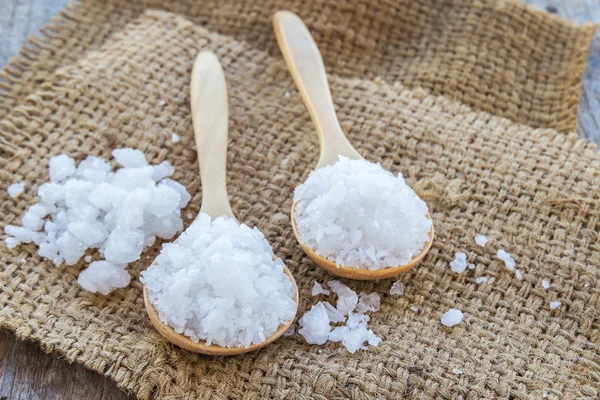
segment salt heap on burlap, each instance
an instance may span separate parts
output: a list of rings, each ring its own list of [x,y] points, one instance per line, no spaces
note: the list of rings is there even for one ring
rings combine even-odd
[[[76,167],[73,159],[64,154],[50,158],[49,171],[50,182],[40,185],[38,190],[39,202],[31,206],[21,219],[22,226],[6,225],[5,232],[10,236],[4,240],[10,248],[19,244],[33,242],[39,247],[38,255],[53,261],[54,265],[74,265],[82,258],[87,250],[97,248],[105,260],[92,263],[79,276],[78,283],[86,290],[106,294],[129,283],[130,278],[125,268],[128,263],[139,260],[143,250],[154,243],[156,237],[170,239],[183,228],[179,210],[188,204],[190,196],[184,186],[168,178],[175,171],[167,161],[151,167],[142,152],[134,149],[125,148],[113,150],[112,155],[122,167],[113,172],[110,164],[102,158],[89,156]]]
[[[336,163],[311,172],[307,180],[296,188],[294,194],[295,211],[294,216],[301,243],[317,253],[340,266],[376,270],[408,264],[423,248],[429,237],[432,221],[427,216],[429,212],[427,206],[404,181],[401,175],[395,176],[380,165],[363,160],[352,160],[341,156]]]
[[[149,300],[154,306],[162,322],[170,326],[178,333],[183,334],[195,342],[203,340],[209,345],[214,344],[224,347],[246,347],[263,342],[275,332],[281,324],[289,322],[296,315],[295,290],[294,285],[284,271],[284,265],[280,258],[275,258],[271,246],[259,230],[237,222],[233,219],[224,216],[213,220],[206,214],[200,214],[175,243],[164,244],[160,254],[149,268],[142,273],[141,281],[147,286]]]

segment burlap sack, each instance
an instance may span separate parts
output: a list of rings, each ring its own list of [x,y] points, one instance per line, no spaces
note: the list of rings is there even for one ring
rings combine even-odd
[[[307,345],[298,334],[282,339],[258,352],[232,358],[213,358],[191,354],[168,344],[153,329],[145,314],[139,281],[106,297],[83,292],[74,281],[84,265],[57,268],[36,256],[33,244],[8,251],[2,244],[3,270],[0,274],[0,325],[107,376],[140,398],[402,398],[538,398],[547,391],[550,398],[588,398],[597,396],[600,378],[598,321],[600,248],[598,244],[600,161],[593,145],[552,129],[536,129],[475,109],[419,88],[410,91],[388,75],[380,79],[359,79],[339,69],[329,77],[341,124],[358,151],[394,172],[402,172],[430,206],[438,234],[432,249],[419,267],[401,277],[406,287],[404,297],[389,296],[390,282],[347,282],[354,290],[382,294],[382,310],[372,316],[371,326],[383,340],[379,347],[351,355],[336,343],[320,347]],[[231,112],[228,184],[234,211],[240,220],[260,228],[296,277],[301,294],[300,315],[314,303],[309,291],[314,280],[325,282],[332,279],[303,255],[293,236],[288,217],[294,187],[305,179],[317,159],[317,136],[281,57],[255,41],[238,41],[206,31],[180,17],[160,12],[148,12],[113,36],[101,49],[65,68],[59,68],[17,106],[9,108],[0,125],[2,180],[6,186],[20,177],[29,183],[25,194],[13,200],[0,190],[3,223],[14,223],[32,201],[37,187],[45,180],[49,157],[63,152],[79,158],[91,154],[107,157],[119,145],[141,148],[155,163],[167,159],[176,166],[176,176],[194,196],[186,212],[197,213],[201,202],[188,102],[189,77],[194,57],[201,48],[216,51],[224,66],[229,86]],[[456,251],[465,251],[477,269],[456,275],[447,266]],[[525,277],[521,282],[494,256],[499,247],[512,253]],[[463,323],[449,330],[439,323],[440,315],[452,306],[466,313]],[[136,278],[160,250],[157,244],[141,261],[129,266]],[[473,242],[478,232],[492,238],[484,249]],[[13,92],[25,95],[35,80],[26,80]],[[564,305],[552,312],[548,304],[558,298]],[[169,140],[174,131],[183,141],[173,145]],[[553,282],[549,291],[541,287],[542,278]],[[477,276],[488,276],[488,283],[476,285]],[[507,2],[527,15],[540,16]],[[578,29],[564,27],[575,36]],[[557,115],[555,123],[568,123]]]

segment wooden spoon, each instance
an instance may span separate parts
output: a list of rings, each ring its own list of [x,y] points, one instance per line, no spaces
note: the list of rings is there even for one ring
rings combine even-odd
[[[344,135],[336,116],[322,58],[317,46],[304,23],[298,16],[288,11],[280,11],[275,14],[273,22],[276,38],[283,56],[307,108],[316,127],[320,143],[320,157],[315,169],[334,164],[340,155],[356,160],[363,158],[352,146]],[[335,263],[317,254],[311,249],[301,243],[294,217],[295,205],[293,205],[291,215],[292,227],[297,240],[302,248],[313,261],[333,274],[348,278],[362,280],[372,280],[393,277],[414,267],[422,260],[431,247],[434,234],[433,225],[429,233],[429,240],[425,245],[422,251],[407,264],[378,270],[368,270],[335,265]]]
[[[202,204],[200,212],[208,214],[213,219],[223,215],[235,219],[229,203],[226,186],[226,155],[228,139],[228,100],[226,83],[223,71],[217,58],[212,52],[201,52],[196,58],[192,72],[191,87],[191,110],[202,183]],[[194,342],[186,336],[177,333],[169,326],[160,321],[158,314],[149,299],[147,289],[144,285],[144,300],[146,309],[151,321],[156,329],[161,335],[174,344],[184,349],[203,354],[226,356],[244,353],[259,349],[279,338],[289,327],[293,323],[293,319],[279,327],[276,332],[260,344],[252,344],[248,348],[240,347],[223,347],[213,344],[207,346],[205,341]],[[297,306],[299,301],[297,285],[291,273],[286,267],[284,271],[293,284],[295,293],[294,300]]]

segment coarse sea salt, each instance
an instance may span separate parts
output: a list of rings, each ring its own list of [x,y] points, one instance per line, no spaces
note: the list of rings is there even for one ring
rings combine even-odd
[[[319,283],[315,281],[313,285],[312,290],[311,292],[312,296],[316,296],[320,294],[322,294],[328,296],[330,293],[330,291],[326,289],[323,288]]]
[[[485,247],[488,241],[488,237],[484,235],[480,234],[476,236],[475,241],[479,246]]]
[[[89,249],[98,249],[104,260],[91,263],[87,270],[82,272],[78,281],[84,289],[105,294],[129,283],[129,275],[125,269],[127,263],[138,260],[144,248],[151,245],[157,237],[170,239],[183,228],[179,210],[186,205],[190,197],[184,186],[168,178],[175,170],[167,161],[155,166],[150,166],[142,152],[133,148],[114,149],[113,156],[122,167],[113,172],[110,164],[102,158],[89,156],[76,167],[73,159],[65,155],[53,156],[49,162],[50,183],[42,183],[37,191],[41,201],[29,207],[21,219],[22,226],[6,225],[5,232],[10,236],[4,240],[11,245],[33,242],[39,246],[38,254],[58,265],[62,264],[73,265],[82,258],[89,263],[92,257],[83,255]]]
[[[523,274],[521,270],[517,269],[515,270],[515,274],[518,280],[523,280]]]
[[[553,310],[557,309],[558,308],[562,305],[562,302],[558,300],[557,300],[550,302],[550,309]]]
[[[549,289],[550,287],[550,282],[547,280],[543,279],[542,282],[542,287],[545,289]]]
[[[396,296],[402,296],[404,293],[405,288],[404,284],[400,281],[395,281],[390,289],[390,294]]]
[[[479,284],[483,283],[487,281],[487,277],[477,277],[476,279],[476,283]]]
[[[461,370],[457,368],[453,368],[452,372],[457,375],[459,375],[463,373],[462,370]]]
[[[276,331],[278,327],[294,318],[296,311],[294,284],[285,273],[283,262],[274,256],[271,246],[259,230],[237,223],[234,219],[222,216],[213,220],[206,214],[199,214],[196,220],[181,234],[176,242],[163,244],[162,251],[151,266],[143,272],[140,279],[147,289],[150,302],[154,305],[161,321],[195,342],[203,340],[209,345],[214,344],[224,347],[248,347],[252,344],[262,343]]]
[[[463,318],[463,312],[457,309],[453,308],[449,310],[441,317],[441,323],[445,326],[451,327],[456,325],[461,322]]]
[[[180,140],[180,136],[178,134],[174,133],[172,133],[171,139],[172,143],[178,143]]]
[[[24,190],[25,183],[21,182],[17,182],[19,183],[14,183],[10,185],[7,189],[8,194],[11,198],[15,198],[19,196]]]
[[[408,264],[414,256],[420,253],[429,238],[428,234],[432,225],[431,219],[427,218],[428,210],[427,206],[404,181],[401,175],[396,176],[385,170],[380,165],[363,160],[351,160],[341,156],[336,163],[313,171],[305,182],[296,188],[294,195],[294,218],[301,243],[317,253],[340,266],[375,270]]]
[[[511,270],[511,271],[515,269],[515,261],[511,255],[503,249],[499,249],[497,253],[497,257],[504,262],[505,265],[507,269]]]
[[[456,273],[461,273],[465,271],[467,267],[467,258],[465,253],[463,252],[458,252],[455,254],[455,258],[450,264],[452,271]]]

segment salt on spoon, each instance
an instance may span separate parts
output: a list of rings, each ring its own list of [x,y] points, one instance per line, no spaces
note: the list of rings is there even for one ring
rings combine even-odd
[[[212,219],[223,216],[236,220],[229,203],[226,185],[226,155],[228,139],[228,98],[225,77],[221,66],[216,56],[210,52],[201,52],[196,58],[192,72],[191,87],[191,110],[202,183],[202,203],[200,215],[206,214]],[[174,344],[184,349],[203,354],[224,356],[241,354],[258,349],[272,342],[284,334],[293,322],[293,318],[283,324],[270,336],[260,343],[254,343],[246,347],[223,347],[215,344],[207,345],[205,341],[194,342],[189,337],[178,333],[170,326],[163,323],[149,297],[148,288],[144,284],[144,300],[147,312],[153,325],[161,335]],[[297,285],[290,271],[285,266],[283,270],[293,284],[295,308],[299,302]]]
[[[284,58],[316,127],[320,143],[320,157],[315,170],[335,164],[342,157],[351,160],[363,160],[360,154],[353,148],[342,131],[336,116],[322,58],[317,46],[304,23],[298,16],[288,11],[280,11],[275,14],[273,22],[276,38]],[[352,279],[365,280],[374,280],[393,277],[414,267],[425,257],[432,244],[434,233],[434,229],[432,224],[428,236],[428,241],[424,243],[420,252],[412,257],[409,262],[402,265],[392,265],[377,269],[365,269],[354,266],[337,265],[334,261],[320,255],[313,249],[301,242],[295,215],[296,202],[292,207],[291,216],[293,231],[301,247],[312,260],[332,274]],[[430,214],[425,215],[430,219]]]

